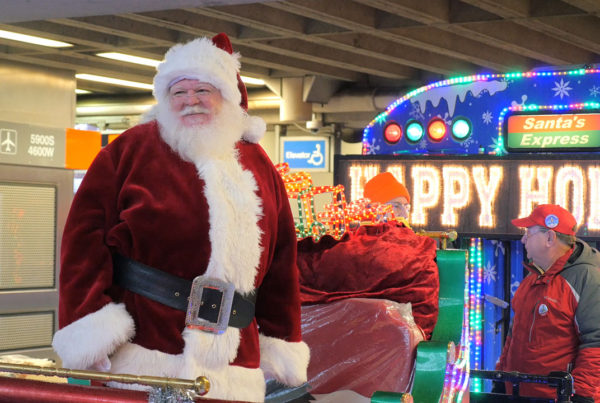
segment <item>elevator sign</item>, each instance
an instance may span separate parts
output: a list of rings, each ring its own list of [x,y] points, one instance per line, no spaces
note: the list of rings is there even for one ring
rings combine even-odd
[[[542,150],[554,151],[567,150],[600,150],[600,113],[583,113],[579,114],[542,114],[538,115],[516,114],[508,117],[506,134],[507,138],[507,149],[512,152]]]
[[[328,171],[328,153],[329,143],[327,138],[320,138],[316,139],[312,137],[281,137],[281,161],[289,164],[290,169],[294,170],[317,171]]]

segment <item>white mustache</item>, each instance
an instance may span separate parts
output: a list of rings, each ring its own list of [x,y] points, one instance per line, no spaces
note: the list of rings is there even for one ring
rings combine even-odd
[[[180,116],[184,116],[194,114],[208,114],[210,111],[208,109],[198,105],[195,105],[191,106],[187,106],[180,112]]]

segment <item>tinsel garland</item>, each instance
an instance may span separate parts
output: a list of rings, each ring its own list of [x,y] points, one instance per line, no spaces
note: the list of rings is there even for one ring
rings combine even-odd
[[[149,403],[194,403],[194,400],[191,396],[191,391],[184,390],[172,388],[169,387],[165,388],[160,387],[158,388],[153,388],[149,394]]]

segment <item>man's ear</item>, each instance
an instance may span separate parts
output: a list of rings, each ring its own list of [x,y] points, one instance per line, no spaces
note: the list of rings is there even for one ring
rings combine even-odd
[[[550,230],[545,233],[546,239],[546,241],[549,246],[554,244],[557,240],[556,232],[552,230]]]

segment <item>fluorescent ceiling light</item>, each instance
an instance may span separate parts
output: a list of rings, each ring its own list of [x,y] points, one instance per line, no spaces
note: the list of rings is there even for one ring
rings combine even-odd
[[[250,77],[245,76],[241,76],[242,81],[247,84],[261,85],[265,85],[265,84],[264,80]]]
[[[153,104],[138,105],[136,104],[128,104],[125,106],[122,104],[118,104],[114,105],[102,105],[80,106],[76,106],[76,113],[78,117],[87,116],[107,115],[111,115],[115,116],[123,113],[124,108],[128,109],[127,110],[127,114],[141,114],[145,112],[151,108]]]
[[[153,59],[131,55],[115,52],[107,52],[105,53],[97,53],[96,55],[101,57],[127,62],[149,66],[155,67],[162,61]]]
[[[35,44],[38,45],[50,47],[70,47],[74,45],[64,42],[53,40],[48,39],[36,36],[22,34],[10,31],[0,30],[0,38]]]
[[[81,89],[75,89],[75,93],[78,94],[88,94],[92,92],[87,90]]]
[[[79,79],[99,82],[129,87],[151,90],[153,89],[153,85],[144,83],[125,80],[114,78],[95,75],[89,74],[76,74],[76,78]]]
[[[158,66],[161,62],[161,60],[152,59],[148,58],[135,56],[117,52],[106,52],[104,53],[97,53],[96,55],[101,57],[127,62],[154,67]],[[242,81],[247,84],[259,85],[263,85],[265,84],[263,80],[255,78],[245,76],[241,76]]]

